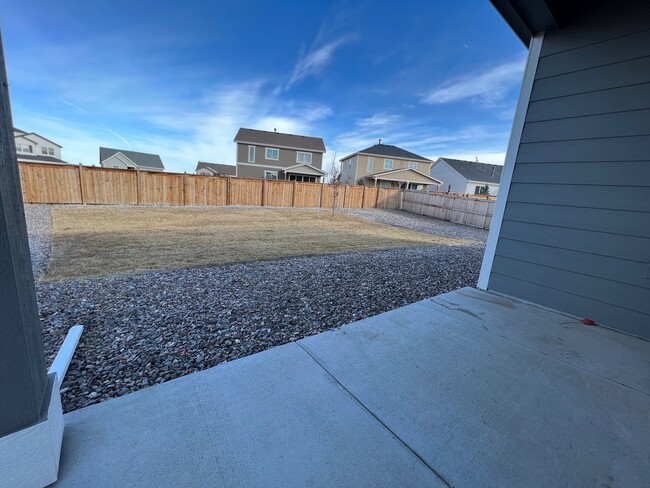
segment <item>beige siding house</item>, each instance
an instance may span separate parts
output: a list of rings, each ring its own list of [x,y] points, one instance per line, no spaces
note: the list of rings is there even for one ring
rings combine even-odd
[[[326,173],[322,170],[323,155],[326,149],[322,138],[297,135],[251,129],[241,128],[234,139],[237,147],[236,162],[236,176],[247,178],[274,179],[294,181],[319,182]]]
[[[400,188],[418,190],[425,190],[429,184],[439,188],[442,182],[428,175],[433,161],[396,146],[382,144],[380,139],[378,144],[352,154],[340,160],[341,164],[340,180],[343,184],[385,187],[390,188]]]

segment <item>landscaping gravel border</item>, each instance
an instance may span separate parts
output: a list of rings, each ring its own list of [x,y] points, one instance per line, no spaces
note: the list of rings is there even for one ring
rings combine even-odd
[[[63,406],[67,412],[251,354],[462,287],[476,285],[483,252],[482,244],[478,240],[474,246],[437,246],[310,257],[90,279],[40,283],[36,284],[47,362],[52,361],[70,326],[84,324],[84,332],[62,387]],[[31,224],[30,240],[45,228],[45,212],[40,209],[29,209],[27,218],[39,221]],[[373,210],[371,217],[391,220],[392,225],[408,222],[409,216]],[[440,226],[441,234],[449,223],[432,223],[430,229]],[[414,216],[423,227],[426,222]]]
[[[32,265],[34,276],[36,278],[40,277],[47,269],[51,252],[51,217],[50,212],[51,206],[47,205],[36,205],[30,204],[25,206],[25,213]]]

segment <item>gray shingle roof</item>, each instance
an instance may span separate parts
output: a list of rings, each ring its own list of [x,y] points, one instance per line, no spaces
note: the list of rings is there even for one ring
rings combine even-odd
[[[445,162],[461,175],[468,180],[480,182],[493,183],[498,184],[501,178],[503,166],[485,163],[484,163],[453,159],[441,157],[440,159]]]
[[[123,154],[137,166],[164,169],[164,165],[159,155],[118,149],[100,147],[99,158],[101,163],[118,152]]]
[[[431,160],[396,146],[383,144],[375,144],[375,145],[360,151],[354,153],[340,160],[345,160],[357,154],[366,154],[383,156],[407,160],[431,161]]]
[[[57,158],[51,156],[41,155],[27,155],[23,153],[17,153],[17,161],[26,161],[56,163],[63,164],[67,164],[67,162]]]
[[[264,145],[275,147],[295,148],[301,150],[305,150],[324,153],[326,151],[323,139],[315,137],[289,134],[244,128],[240,128],[234,140],[236,142],[248,143]]]
[[[215,174],[219,174],[235,176],[236,174],[236,166],[232,165],[222,164],[203,162],[198,162],[195,172],[202,168],[206,168],[212,170]]]

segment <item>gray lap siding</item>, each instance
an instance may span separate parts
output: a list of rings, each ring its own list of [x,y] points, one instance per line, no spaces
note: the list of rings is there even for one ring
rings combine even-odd
[[[488,287],[493,290],[522,298],[650,339],[650,6],[640,6],[641,11],[618,11],[545,35],[515,166]]]

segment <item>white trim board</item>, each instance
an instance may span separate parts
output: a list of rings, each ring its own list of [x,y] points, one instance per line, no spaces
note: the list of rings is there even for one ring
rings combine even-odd
[[[528,108],[544,37],[544,31],[533,37],[531,41],[519,97],[517,104],[508,146],[498,193],[483,260],[477,285],[479,289],[488,290],[489,281],[500,231],[506,206],[517,156]]]

